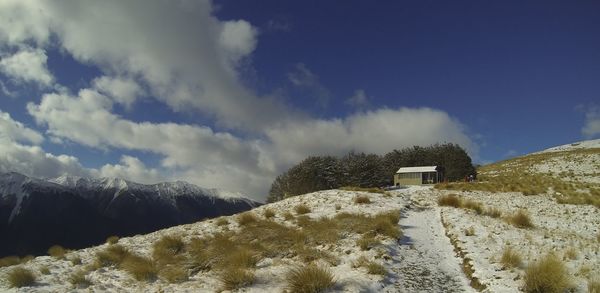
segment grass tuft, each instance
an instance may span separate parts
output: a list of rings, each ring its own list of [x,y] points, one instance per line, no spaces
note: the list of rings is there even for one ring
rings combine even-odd
[[[47,252],[49,253],[47,254],[58,259],[63,259],[67,251],[62,246],[58,245],[53,245],[55,246],[50,247]]]
[[[559,260],[556,256],[549,254],[537,262],[532,264],[526,269],[524,279],[524,291],[527,292],[535,293],[539,292],[556,293],[564,292],[572,287],[568,271],[563,262]]]
[[[72,273],[70,277],[69,278],[69,282],[78,288],[86,288],[93,284],[92,283],[90,279],[86,276],[87,272],[83,270],[79,270],[73,273]]]
[[[136,255],[133,254],[126,257],[121,264],[121,268],[125,271],[129,273],[132,277],[139,281],[152,281],[156,279],[157,273],[157,269],[154,263],[151,259]]]
[[[117,236],[111,236],[106,239],[106,243],[110,244],[110,245],[118,243],[119,239],[119,237]]]
[[[530,228],[534,227],[534,226],[529,215],[526,211],[521,209],[514,214],[509,218],[509,222],[516,227],[521,228]]]
[[[238,215],[236,219],[239,225],[243,226],[248,225],[252,223],[254,223],[258,221],[258,219],[253,212],[245,212],[239,215]]]
[[[7,275],[7,280],[9,283],[10,287],[14,287],[17,288],[29,286],[35,284],[36,278],[34,274],[30,270],[20,267],[16,267],[10,271]]]
[[[484,215],[494,218],[498,218],[501,217],[502,213],[499,209],[493,208],[489,208],[485,210]]]
[[[597,279],[589,280],[588,281],[588,293],[600,293],[600,278],[595,278]]]
[[[170,264],[180,263],[183,259],[183,253],[185,249],[185,244],[180,236],[173,236],[167,235],[162,237],[153,244],[152,255],[153,259],[161,266],[165,265]]]
[[[295,268],[289,271],[287,275],[288,290],[292,293],[322,292],[333,287],[335,283],[334,277],[328,269],[322,268],[315,265],[309,265],[307,266]]]
[[[109,246],[105,249],[96,253],[96,264],[101,267],[112,266],[117,266],[121,264],[125,258],[131,254],[128,250],[121,245],[117,244]]]
[[[6,257],[0,258],[0,268],[3,267],[11,266],[16,265],[21,263],[21,259],[17,256],[8,256]]]
[[[452,207],[459,208],[462,206],[462,199],[456,195],[454,194],[450,194],[448,195],[444,195],[439,197],[438,200],[438,205],[441,206],[448,206]]]
[[[72,264],[74,265],[78,265],[82,264],[82,261],[80,257],[79,256],[75,256],[69,259]]]
[[[505,267],[512,268],[520,267],[522,263],[522,260],[520,254],[514,250],[510,246],[506,246],[504,250],[500,260],[501,262]]]
[[[295,205],[294,209],[296,213],[300,215],[310,213],[311,211],[311,210],[307,205],[303,204],[300,204],[296,206]]]
[[[358,239],[356,243],[360,248],[360,249],[364,251],[369,250],[380,243],[374,236],[373,233],[364,233],[361,238]]]
[[[179,283],[184,282],[188,280],[188,274],[187,270],[186,270],[180,266],[174,265],[168,265],[160,270],[159,274],[160,278],[169,283]]]
[[[39,269],[40,273],[44,275],[46,275],[50,274],[50,268],[49,270],[48,266],[44,266],[46,265],[42,266]]]
[[[388,273],[387,272],[384,266],[378,263],[374,262],[368,262],[366,266],[367,270],[368,273],[371,274],[376,275],[380,275],[384,276]]]
[[[219,226],[224,226],[229,224],[229,222],[226,217],[221,217],[216,220],[216,225]]]
[[[253,271],[245,269],[237,268],[226,268],[219,273],[219,279],[223,285],[223,289],[228,290],[235,290],[252,284],[255,280],[255,276]]]
[[[275,212],[271,209],[268,208],[264,210],[263,214],[265,218],[270,219],[274,217],[275,216]]]
[[[371,203],[370,198],[368,196],[364,195],[359,195],[354,198],[354,203],[359,204],[367,204]]]

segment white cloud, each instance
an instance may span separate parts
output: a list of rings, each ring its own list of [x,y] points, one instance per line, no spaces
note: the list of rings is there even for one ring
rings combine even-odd
[[[588,108],[585,114],[585,123],[581,130],[582,134],[587,138],[593,138],[600,135],[600,107],[592,106]]]
[[[41,49],[24,48],[12,55],[3,57],[0,60],[0,72],[1,72],[19,82],[34,82],[47,87],[53,84],[54,78],[47,68],[47,57],[45,51]]]
[[[345,103],[346,104],[353,107],[357,108],[361,108],[365,107],[369,105],[369,99],[366,94],[366,93],[363,89],[359,89],[354,92],[353,96],[346,100]]]
[[[123,105],[129,109],[136,100],[140,95],[144,94],[143,90],[132,78],[116,77],[102,76],[102,77],[95,79],[93,83],[94,88],[100,92],[105,94],[113,98],[117,102]]]
[[[121,157],[120,164],[110,165],[112,164],[107,164],[101,167],[98,174],[102,177],[109,177],[124,178],[139,183],[152,184],[164,180],[164,179],[157,169],[147,167],[144,163],[137,158],[130,156],[124,156]]]
[[[3,112],[0,109],[0,140],[9,141],[15,141],[29,143],[38,144],[42,143],[44,139],[42,135],[36,131],[32,129],[28,128],[21,123],[17,121],[13,120],[9,113]]]

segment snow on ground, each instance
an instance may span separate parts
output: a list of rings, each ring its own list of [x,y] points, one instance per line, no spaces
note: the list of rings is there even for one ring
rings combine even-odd
[[[581,149],[600,148],[600,139],[596,139],[594,140],[589,140],[577,142],[549,148],[537,153],[551,152],[568,151],[572,150]]]
[[[294,207],[300,204],[308,205],[312,211],[307,215],[312,218],[331,217],[340,212],[359,213],[372,215],[394,210],[403,210],[404,215],[399,223],[406,234],[400,242],[389,239],[382,241],[382,245],[367,251],[361,251],[356,245],[357,235],[342,240],[333,247],[316,247],[334,254],[340,261],[335,265],[326,264],[335,276],[336,285],[332,291],[349,292],[417,292],[450,291],[461,292],[469,289],[466,279],[459,268],[460,260],[455,257],[450,243],[444,234],[439,219],[439,207],[425,208],[410,204],[413,194],[430,193],[429,188],[412,187],[391,192],[392,196],[370,193],[336,190],[323,191],[290,198],[254,209],[255,214],[260,215],[268,208],[276,212],[274,220],[285,225],[291,225],[283,216],[285,212],[293,212]],[[186,282],[170,284],[160,279],[149,283],[135,281],[126,272],[110,267],[103,267],[88,274],[92,284],[88,289],[77,289],[67,281],[73,272],[94,261],[97,252],[106,248],[106,244],[70,252],[64,261],[47,256],[37,257],[21,266],[36,272],[38,278],[35,286],[9,290],[5,276],[12,268],[0,268],[0,291],[15,292],[62,292],[66,291],[81,292],[131,292],[216,292],[222,287],[213,271],[202,272],[192,276]],[[226,229],[235,231],[240,226],[231,218],[227,226],[217,226],[216,219],[169,228],[149,234],[119,239],[119,243],[139,255],[150,256],[153,243],[165,235],[182,235],[187,242],[192,238],[210,235]],[[289,269],[302,263],[292,258],[265,258],[258,263],[255,271],[256,281],[250,286],[243,288],[239,292],[282,292],[286,285],[284,277]],[[361,257],[383,264],[389,272],[387,276],[369,275],[365,268],[356,267],[355,263]],[[357,205],[353,200],[357,194],[368,194],[372,203]],[[80,257],[83,264],[73,265],[68,259]],[[46,275],[39,273],[44,266],[51,272]]]
[[[477,214],[473,211],[448,207],[442,208],[442,219],[446,223],[450,235],[457,238],[460,247],[471,261],[475,275],[482,284],[486,285],[489,292],[513,292],[523,284],[524,267],[551,252],[564,260],[572,276],[577,292],[586,292],[587,280],[597,278],[600,274],[600,209],[587,205],[570,205],[558,204],[550,195],[524,196],[520,193],[504,193],[431,191],[435,194],[443,194],[456,193],[462,197],[480,202],[485,206],[500,209],[504,215],[500,218],[493,218]],[[519,229],[509,224],[502,218],[515,212],[520,209],[527,209],[535,226],[531,229]],[[505,269],[499,261],[506,246],[510,246],[521,255],[524,263],[521,268]],[[469,228],[474,228],[474,235],[468,237],[465,232]],[[569,256],[568,250],[574,250],[577,254]]]

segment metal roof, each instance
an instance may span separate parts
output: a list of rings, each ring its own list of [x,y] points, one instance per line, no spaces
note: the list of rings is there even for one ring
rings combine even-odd
[[[399,169],[396,173],[408,173],[427,172],[436,172],[437,170],[437,166],[420,166],[418,167],[403,167]]]

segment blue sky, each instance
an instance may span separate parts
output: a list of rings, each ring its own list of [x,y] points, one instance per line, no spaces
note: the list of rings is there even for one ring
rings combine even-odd
[[[378,1],[194,1],[29,1],[5,0],[0,7],[0,171],[12,170],[43,178],[66,174],[80,176],[118,176],[145,183],[167,180],[185,180],[207,187],[223,188],[263,199],[274,177],[308,155],[343,154],[350,150],[381,153],[408,146],[447,142],[460,143],[478,163],[491,162],[579,140],[600,138],[600,1]]]

